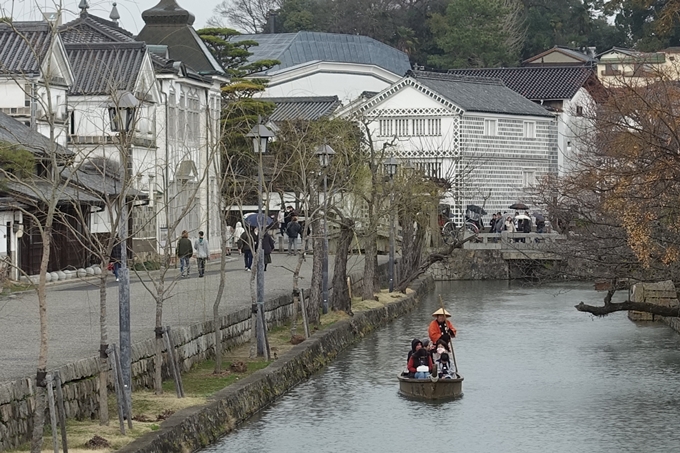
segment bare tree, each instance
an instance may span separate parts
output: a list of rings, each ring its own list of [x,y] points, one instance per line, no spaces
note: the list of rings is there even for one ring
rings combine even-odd
[[[261,33],[265,28],[268,21],[270,11],[278,10],[283,5],[283,0],[224,0],[213,9],[214,16],[208,20],[208,25],[214,27],[234,27],[239,30],[251,34]]]

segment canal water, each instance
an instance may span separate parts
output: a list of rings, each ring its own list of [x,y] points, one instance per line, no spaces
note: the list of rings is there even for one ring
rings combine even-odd
[[[436,290],[412,314],[377,331],[339,356],[337,361],[205,451],[218,453],[235,452],[331,452],[410,452],[421,451],[530,453],[541,452],[595,453],[600,452],[669,452],[680,451],[680,336],[663,324],[635,324],[622,312],[598,319],[573,309],[578,302],[600,304],[604,293],[595,293],[590,286],[570,284],[529,287],[503,282],[449,282],[437,284]],[[459,332],[454,347],[459,369],[464,378],[462,399],[441,403],[413,402],[399,395],[396,376],[404,367],[411,339],[425,336],[431,313],[439,307],[437,294],[441,294]]]

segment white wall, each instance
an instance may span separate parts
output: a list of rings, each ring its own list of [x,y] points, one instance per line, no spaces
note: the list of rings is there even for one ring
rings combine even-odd
[[[267,88],[259,97],[287,97],[336,96],[345,104],[355,99],[364,91],[380,92],[402,77],[376,66],[347,63],[316,62],[310,64],[293,68],[288,68],[272,75],[269,80]]]

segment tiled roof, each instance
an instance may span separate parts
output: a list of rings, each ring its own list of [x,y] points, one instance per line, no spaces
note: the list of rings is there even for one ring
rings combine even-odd
[[[60,35],[65,44],[74,43],[118,42],[126,42],[135,41],[130,32],[119,27],[115,23],[93,15],[85,14],[63,25],[59,29]]]
[[[46,22],[22,22],[12,24],[0,23],[0,73],[25,74],[38,74],[40,70],[40,63],[50,48],[51,38],[50,25]]]
[[[72,156],[73,152],[61,146],[50,141],[48,138],[6,114],[0,112],[0,141],[16,145],[38,156],[47,156],[52,150],[56,150],[59,154]]]
[[[457,69],[449,70],[448,74],[499,79],[509,88],[530,100],[556,100],[571,99],[594,73],[591,68],[578,66],[541,66],[537,67],[528,66],[526,67],[504,68],[468,69]]]
[[[146,24],[137,36],[138,40],[157,45],[167,45],[170,59],[182,62],[196,71],[200,74],[210,75],[215,74],[224,75],[224,70],[192,27],[194,16],[179,6],[175,0],[161,0],[157,5],[141,14]]]
[[[575,60],[580,61],[583,65],[595,63],[596,59],[590,56],[585,54],[578,50],[566,47],[560,46],[554,46],[554,47],[527,59],[522,63],[532,63],[536,61],[540,60],[547,55],[557,52],[557,53],[561,53]]]
[[[268,59],[280,60],[281,64],[274,67],[270,70],[274,71],[313,61],[340,62],[375,65],[402,77],[411,67],[408,57],[405,53],[371,38],[364,36],[301,31],[296,33],[241,35],[233,37],[232,41],[252,40],[260,44],[249,49],[253,54],[248,61]]]
[[[291,120],[314,120],[331,115],[341,104],[337,96],[326,96],[324,97],[292,97],[270,98],[259,98],[259,100],[271,102],[277,106],[269,118],[272,122]]]
[[[501,80],[497,79],[470,77],[449,74],[420,71],[412,71],[412,75],[418,82],[446,98],[467,112],[495,113],[517,115],[542,116],[553,116],[547,110],[506,87]]]
[[[112,43],[116,42],[121,43],[137,42],[130,32],[120,27],[114,22],[89,14],[82,14],[77,18],[61,26],[59,30],[61,37],[65,44],[86,43]],[[157,53],[150,52],[153,64],[158,72],[174,72],[168,60]]]
[[[75,80],[70,92],[73,95],[109,95],[117,90],[133,91],[146,51],[145,43],[140,42],[122,43],[68,44],[66,49],[74,74]]]

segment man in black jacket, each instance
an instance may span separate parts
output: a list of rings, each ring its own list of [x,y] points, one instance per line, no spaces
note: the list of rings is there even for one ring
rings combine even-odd
[[[296,216],[293,216],[286,230],[289,240],[288,255],[295,255],[297,252],[297,239],[302,230],[302,228],[298,221]]]

